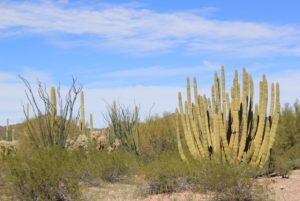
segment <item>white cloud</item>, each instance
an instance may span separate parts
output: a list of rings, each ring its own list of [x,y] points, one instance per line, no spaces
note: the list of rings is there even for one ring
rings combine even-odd
[[[177,94],[180,89],[176,87],[154,86],[137,86],[135,87],[116,88],[96,89],[85,89],[86,105],[87,114],[92,112],[97,125],[103,126],[105,123],[102,115],[106,112],[106,108],[107,104],[111,104],[115,100],[125,105],[130,106],[138,105],[141,109],[141,115],[143,119],[148,116],[151,111],[151,115],[156,114],[161,114],[164,112],[174,112],[177,105]]]
[[[9,121],[12,123],[22,122],[24,119],[23,111],[22,109],[23,105],[27,103],[26,99],[25,90],[25,86],[22,82],[18,75],[10,72],[0,72],[0,89],[1,93],[0,104],[0,125],[4,125],[7,118],[11,120]],[[23,69],[20,75],[28,80],[35,87],[36,82],[37,78],[41,79],[49,84],[51,81],[51,76],[45,72],[37,71],[27,67]]]
[[[136,54],[152,51],[168,51],[177,48],[184,48],[190,51],[200,53],[211,53],[232,54],[236,56],[242,56],[249,57],[267,55],[289,55],[300,56],[300,41],[299,37],[300,31],[299,27],[291,25],[276,25],[252,22],[212,20],[203,15],[193,11],[169,12],[159,12],[141,7],[109,5],[95,8],[87,7],[69,7],[62,4],[49,3],[0,3],[0,35],[19,34],[26,33],[47,35],[48,38],[58,44],[64,45],[78,43],[78,41],[70,39],[59,39],[60,34],[74,35],[84,37],[84,40],[80,40],[79,44],[85,44],[109,48],[120,51]]]
[[[180,76],[182,77],[187,76],[191,76],[200,73],[208,72],[212,72],[220,69],[221,64],[212,63],[208,61],[204,61],[203,63],[197,66],[191,67],[183,67],[175,68],[171,67],[157,66],[142,68],[135,68],[111,72],[100,75],[100,78],[105,78],[109,79],[120,78],[124,79],[133,78],[138,79],[143,78],[156,77],[154,78]]]
[[[267,77],[273,82],[278,82],[280,83],[281,103],[283,104],[289,102],[289,103],[293,103],[298,99],[300,100],[300,76],[300,72],[299,70],[297,71],[284,71],[279,74],[274,74]]]

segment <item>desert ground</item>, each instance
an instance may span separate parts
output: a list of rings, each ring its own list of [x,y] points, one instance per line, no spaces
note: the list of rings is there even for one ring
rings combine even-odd
[[[212,198],[212,194],[205,194],[189,192],[174,193],[168,194],[153,195],[144,197],[144,196],[139,195],[139,191],[137,185],[123,184],[107,184],[109,183],[101,184],[96,182],[92,184],[84,184],[81,189],[85,200],[90,201],[127,201],[131,200],[136,201],[197,201],[208,201]],[[281,176],[269,178],[262,178],[258,179],[258,182],[265,183],[268,188],[270,192],[270,196],[271,200],[278,201],[299,201],[300,197],[300,170],[294,170],[290,172],[290,173],[288,178],[282,178]]]

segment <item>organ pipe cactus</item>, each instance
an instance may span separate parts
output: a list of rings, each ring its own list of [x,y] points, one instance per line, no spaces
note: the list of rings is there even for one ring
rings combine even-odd
[[[197,82],[194,78],[194,102],[192,99],[190,81],[188,77],[187,82],[187,99],[184,103],[180,92],[178,96],[179,102],[179,107],[176,111],[177,137],[179,153],[182,160],[186,161],[187,158],[184,152],[181,136],[183,135],[188,149],[192,157],[197,160],[217,160],[221,162],[234,163],[246,163],[262,168],[269,159],[270,151],[274,143],[280,112],[280,91],[278,83],[271,85],[271,99],[268,113],[269,92],[268,89],[268,83],[265,74],[260,82],[259,105],[254,105],[254,84],[252,76],[243,68],[243,75],[242,86],[239,82],[238,72],[236,70],[234,75],[233,86],[231,89],[231,99],[226,90],[225,70],[222,66],[221,78],[215,72],[215,81],[211,89],[211,98],[198,94]]]

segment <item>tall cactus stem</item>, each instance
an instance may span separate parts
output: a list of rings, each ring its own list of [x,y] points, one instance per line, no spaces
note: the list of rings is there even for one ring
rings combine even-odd
[[[80,129],[83,133],[85,129],[86,120],[85,122],[85,102],[84,97],[84,93],[82,90],[81,95],[81,100],[80,115]]]
[[[179,106],[180,116],[182,124],[183,130],[183,131],[188,148],[191,154],[194,159],[200,159],[200,155],[198,149],[196,148],[192,134],[188,128],[187,122],[186,119],[183,108],[182,97],[181,93],[178,94]],[[186,112],[187,114],[187,111]]]
[[[90,115],[90,128],[91,132],[93,132],[94,128],[93,116],[91,112]]]
[[[10,128],[9,123],[9,119],[7,119],[6,122],[6,131],[5,129],[6,137],[5,135],[7,142],[9,139],[9,132]]]
[[[52,124],[54,124],[57,114],[57,102],[56,95],[56,91],[55,87],[51,87],[51,116]],[[29,109],[28,112],[29,114]]]
[[[243,70],[243,88],[242,107],[242,132],[241,130],[242,135],[241,137],[239,149],[238,156],[238,161],[241,161],[243,157],[246,145],[246,141],[248,132],[247,133],[248,121],[248,103],[249,85],[249,81],[248,74],[245,68]]]
[[[177,144],[180,156],[183,161],[187,161],[187,159],[184,153],[181,141],[180,134],[180,128],[179,123],[180,125],[179,121],[180,123],[180,115],[178,111],[178,109],[176,109],[176,128],[177,140]]]

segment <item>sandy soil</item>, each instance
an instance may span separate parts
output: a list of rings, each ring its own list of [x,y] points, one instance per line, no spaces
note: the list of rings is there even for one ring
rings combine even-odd
[[[127,201],[131,200],[136,201],[185,201],[207,201],[213,196],[206,194],[194,193],[190,192],[178,193],[166,194],[149,196],[145,197],[139,196],[138,187],[134,185],[126,184],[104,184],[101,186],[82,186],[82,191],[84,195],[84,199],[88,201]],[[275,201],[300,201],[300,170],[293,170],[288,179],[283,178],[279,177],[269,178],[263,178],[258,181],[267,184],[271,192],[271,198]]]
[[[270,187],[273,193],[273,199],[276,201],[300,201],[300,170],[295,170],[293,171],[292,171],[288,179],[286,179],[279,177],[268,179],[271,182]]]

